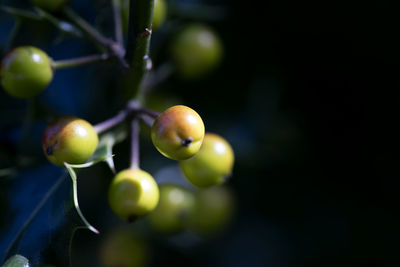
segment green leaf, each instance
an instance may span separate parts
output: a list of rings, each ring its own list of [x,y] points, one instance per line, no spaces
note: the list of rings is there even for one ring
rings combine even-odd
[[[16,254],[10,258],[4,263],[3,267],[30,267],[28,259],[20,255]]]
[[[96,158],[98,158],[106,156],[107,158],[105,160],[108,165],[114,174],[116,173],[115,166],[113,159],[113,157],[112,150],[114,145],[118,143],[123,141],[126,137],[127,135],[126,131],[127,132],[125,127],[119,127],[113,131],[105,134],[100,137],[100,140],[97,148],[93,156],[91,157]]]
[[[72,180],[73,186],[73,198],[74,206],[78,214],[87,228],[93,232],[97,234],[99,234],[99,231],[90,224],[86,219],[82,213],[80,209],[78,200],[77,183],[77,176],[73,166],[80,166],[78,165],[71,165],[67,163],[64,163],[64,164],[68,171]],[[82,164],[80,165],[85,165],[83,164]]]

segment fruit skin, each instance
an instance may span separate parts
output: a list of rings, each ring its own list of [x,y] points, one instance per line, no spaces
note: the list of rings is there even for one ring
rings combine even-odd
[[[61,9],[61,7],[65,5],[69,0],[31,0],[32,3],[36,6],[43,9],[51,11],[55,11]]]
[[[108,195],[109,204],[114,213],[123,220],[128,222],[132,221],[138,217],[147,214],[155,208],[159,200],[159,189],[153,177],[148,173],[139,169],[127,169],[120,172],[115,176],[110,185]]]
[[[15,97],[20,98],[30,98],[36,96],[46,88],[53,78],[53,71],[51,65],[51,60],[45,52],[35,47],[29,46],[21,46],[23,47],[18,47],[12,50],[3,58],[0,70],[0,74],[2,81],[2,85],[6,92]]]
[[[176,185],[172,185],[166,184],[160,186],[160,198],[159,202],[157,206],[147,217],[151,226],[156,230],[163,233],[174,233],[178,232],[183,229],[186,224],[186,220],[194,206],[194,197],[193,193],[186,189]]]
[[[166,19],[167,13],[167,4],[165,0],[155,0],[154,3],[153,11],[152,30],[156,30],[163,24]],[[129,20],[129,0],[121,0],[121,6],[122,14],[121,14],[123,25],[124,31],[127,32]]]
[[[92,125],[88,122],[82,119],[74,117],[63,117],[54,120],[47,125],[42,137],[42,146],[45,154],[49,161],[58,166],[63,166],[64,162],[71,164],[81,164],[88,160],[95,151],[98,143],[98,136]]]
[[[226,228],[233,218],[235,210],[235,199],[232,191],[227,186],[217,186],[206,189],[199,190],[195,197],[195,204],[189,220],[188,228],[200,236],[211,237],[221,233]]]
[[[156,118],[151,130],[151,137],[154,145],[161,154],[171,159],[178,160],[188,159],[198,152],[201,146],[205,132],[204,124],[200,116],[192,109],[186,106],[181,105],[177,105],[167,109]]]
[[[178,74],[185,79],[196,79],[204,77],[218,66],[222,60],[223,48],[221,41],[214,31],[206,25],[196,23],[187,25],[180,31],[172,42],[170,51],[173,62],[174,61]]]
[[[228,142],[225,139],[218,135],[213,133],[206,133],[204,137],[203,143],[199,151],[192,158],[179,162],[180,166],[187,180],[198,187],[206,187],[221,184],[229,177],[232,171],[234,163],[234,153],[232,148]]]

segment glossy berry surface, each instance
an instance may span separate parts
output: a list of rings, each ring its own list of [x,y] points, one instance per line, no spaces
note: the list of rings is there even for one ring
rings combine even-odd
[[[21,98],[30,98],[36,96],[46,88],[51,81],[53,76],[53,72],[50,59],[45,52],[35,47],[29,46],[23,46],[11,50],[3,59],[1,64],[0,73],[3,88],[4,88],[7,93],[14,97]]]
[[[194,197],[193,193],[186,189],[182,187],[175,185],[166,185],[160,185],[160,199],[158,204],[154,211],[153,211],[148,215],[148,219],[152,227],[156,230],[160,232],[167,233],[174,233],[182,230],[185,225],[186,220],[192,209],[194,204]]]
[[[181,30],[171,44],[171,55],[180,76],[187,79],[195,79],[206,75],[218,66],[222,58],[223,49],[222,44],[219,38],[213,30],[207,26],[200,24],[189,24]]]
[[[83,163],[89,159],[96,149],[98,142],[98,136],[91,124],[84,120],[73,117],[63,117],[53,121],[47,125],[42,137],[42,144],[44,152],[49,161],[58,166],[63,166],[64,162],[71,164],[79,164]]]
[[[32,3],[36,6],[43,9],[51,11],[55,11],[60,9],[69,1],[67,0],[32,0]]]
[[[204,137],[203,143],[199,151],[193,157],[183,161],[180,161],[180,166],[186,178],[193,184],[199,187],[207,187],[223,183],[231,174],[234,162],[234,153],[232,148],[226,140],[220,136],[212,133],[206,133]]]
[[[235,205],[234,195],[230,189],[224,186],[217,186],[212,188],[199,190],[195,197],[195,203],[193,211],[190,218],[189,228],[199,235],[206,236],[213,236],[223,231],[228,225],[233,218]]]
[[[124,221],[132,222],[139,216],[145,215],[155,208],[159,199],[159,190],[155,181],[151,175],[143,170],[135,169],[127,169],[120,172],[115,176],[110,185],[108,195],[109,204],[113,212]]]
[[[159,115],[152,126],[151,133],[152,140],[154,145],[161,154],[171,159],[178,160],[188,159],[198,152],[203,141],[205,130],[204,124],[201,118],[196,111],[186,106],[181,105],[177,105],[169,108]]]

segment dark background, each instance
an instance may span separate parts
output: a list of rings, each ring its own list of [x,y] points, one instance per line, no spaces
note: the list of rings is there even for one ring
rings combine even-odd
[[[396,8],[382,1],[372,4],[352,2],[323,3],[276,1],[257,2],[229,1],[206,1],[228,7],[228,15],[222,19],[206,21],[219,32],[226,48],[223,65],[207,79],[195,82],[182,81],[175,75],[157,89],[196,109],[203,117],[208,131],[216,132],[226,137],[235,149],[236,159],[234,174],[229,184],[236,194],[238,208],[235,219],[225,233],[215,238],[189,245],[185,248],[163,240],[154,241],[152,265],[160,266],[399,266],[399,192],[398,170],[400,134],[398,128],[400,42],[398,38],[400,19]],[[114,114],[121,108],[122,102],[114,95],[112,67],[102,65],[59,71],[50,87],[38,100],[54,114],[82,116],[95,124]],[[17,44],[36,44],[56,59],[86,54],[95,50],[88,42],[74,39],[45,43],[55,37],[54,29],[39,24],[41,31],[30,31],[29,26],[17,40]],[[7,166],[16,154],[13,144],[17,142],[25,102],[9,98],[4,92],[0,92],[2,165]],[[94,177],[88,177],[80,187],[82,208],[94,225],[108,229],[114,220],[104,218],[105,197],[101,194],[107,190],[107,178],[103,178],[94,191],[92,184]],[[95,266],[87,262],[97,261],[95,252],[99,239],[87,231],[77,232],[73,260],[75,266]],[[96,15],[108,13],[103,1],[72,1],[74,8],[105,31],[113,30]],[[174,163],[160,157],[145,139],[142,148],[143,166],[155,172]],[[0,40],[3,44],[12,22],[9,16],[0,14]],[[29,152],[44,160],[39,147],[32,142]],[[115,154],[127,155],[127,143],[116,148]],[[4,210],[1,214],[1,227],[7,229],[7,214]],[[107,172],[106,167],[94,167],[91,175]],[[123,169],[128,161],[121,158],[117,162],[117,168]],[[45,118],[39,120],[38,133],[45,122]],[[161,52],[156,65],[167,56]],[[10,110],[18,114],[11,116]]]

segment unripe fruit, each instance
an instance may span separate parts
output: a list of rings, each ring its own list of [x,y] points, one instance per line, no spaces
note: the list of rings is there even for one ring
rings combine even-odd
[[[53,71],[51,65],[51,60],[44,51],[32,46],[22,46],[12,50],[3,58],[0,69],[0,74],[2,81],[2,85],[6,92],[15,97],[20,98],[30,98],[36,96],[46,88],[51,81],[53,76]]]
[[[71,164],[79,164],[83,163],[89,159],[97,148],[98,140],[98,136],[92,125],[85,120],[73,117],[63,117],[53,121],[47,125],[42,137],[42,146],[45,154],[49,161],[56,165],[63,166],[65,162]]]
[[[175,233],[183,229],[186,223],[186,220],[192,209],[194,204],[194,197],[193,193],[179,186],[173,185],[161,185],[160,188],[160,199],[158,204],[154,211],[153,211],[148,215],[148,219],[152,227],[156,230],[160,232],[167,233]]]
[[[102,243],[99,257],[103,267],[145,267],[148,260],[148,249],[147,245],[144,240],[140,239],[133,233],[128,229],[123,228],[114,230],[107,235],[105,240]]]
[[[223,47],[219,38],[211,28],[201,24],[189,24],[181,30],[171,44],[171,55],[180,76],[187,79],[196,79],[206,75],[218,66],[222,58]]]
[[[69,0],[31,0],[33,4],[40,8],[51,11],[55,11],[61,9],[61,7],[65,5],[68,1]]]
[[[205,131],[204,124],[200,116],[192,109],[186,106],[181,105],[177,105],[169,108],[159,115],[152,126],[151,133],[152,140],[154,145],[161,154],[171,159],[178,160],[182,160],[190,158],[200,149],[203,139]]]
[[[219,186],[201,190],[195,195],[195,205],[190,218],[189,229],[200,235],[208,237],[215,235],[219,233],[226,228],[229,223],[232,219],[234,212],[235,202],[233,194],[227,187],[222,186]]]
[[[152,28],[153,30],[157,30],[164,22],[166,18],[167,12],[167,3],[163,0],[155,0],[154,3],[153,13]],[[129,0],[121,0],[121,4],[122,14],[121,13],[124,30],[127,31],[128,27],[129,17]]]
[[[165,1],[166,0],[155,0],[154,5],[153,15],[152,28],[155,30],[159,28],[164,22],[166,18],[167,12],[167,5]]]
[[[127,169],[120,172],[115,176],[110,185],[108,195],[109,204],[113,212],[123,220],[130,222],[134,221],[139,216],[145,215],[155,208],[159,199],[159,189],[153,177],[148,173],[139,169]]]
[[[191,158],[180,162],[180,166],[186,178],[193,184],[199,187],[207,187],[223,183],[231,174],[234,162],[234,153],[232,148],[226,140],[220,136],[212,133],[206,133],[204,137],[203,143],[199,151]]]

